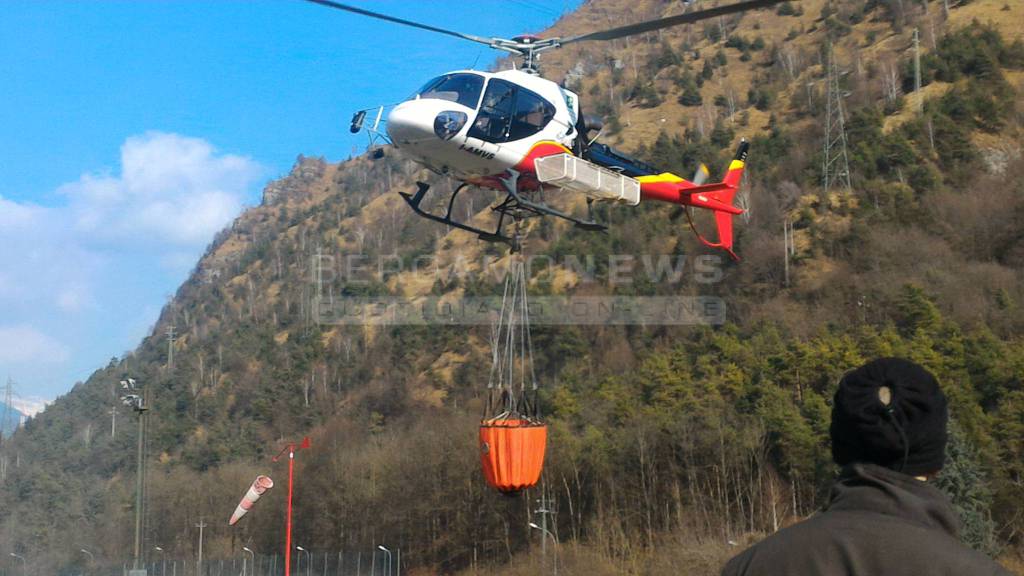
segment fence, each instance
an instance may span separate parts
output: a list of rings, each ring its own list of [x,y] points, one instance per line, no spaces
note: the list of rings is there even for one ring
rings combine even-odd
[[[291,572],[293,576],[399,576],[401,569],[401,552],[397,549],[390,554],[384,550],[346,552],[310,551],[294,550],[291,559]],[[164,558],[150,559],[145,566],[145,575],[150,576],[284,576],[284,558],[282,554],[253,554],[244,552],[231,558],[214,558],[204,559],[201,571],[196,559]],[[141,576],[143,571],[133,572],[131,560],[114,564],[98,561],[93,563],[63,568],[57,576]],[[30,561],[23,566],[19,564],[0,567],[0,576],[35,576],[43,573]]]

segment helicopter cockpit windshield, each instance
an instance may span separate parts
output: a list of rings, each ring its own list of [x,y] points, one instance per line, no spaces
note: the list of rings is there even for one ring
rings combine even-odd
[[[472,109],[476,109],[484,84],[484,77],[476,74],[466,73],[452,73],[435,78],[426,83],[416,94],[419,99],[439,99],[458,103]]]

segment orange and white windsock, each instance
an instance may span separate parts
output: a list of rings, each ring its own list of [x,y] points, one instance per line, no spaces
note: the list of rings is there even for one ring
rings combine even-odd
[[[233,525],[252,508],[254,504],[261,496],[264,492],[273,487],[274,483],[270,477],[261,475],[256,478],[236,508],[229,521],[229,525]]]

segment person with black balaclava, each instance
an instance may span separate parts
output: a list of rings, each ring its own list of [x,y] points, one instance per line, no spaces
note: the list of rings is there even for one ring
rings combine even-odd
[[[822,511],[803,522],[781,530],[728,561],[722,572],[723,576],[795,575],[804,576],[968,576],[1007,575],[1011,574],[983,554],[965,546],[957,538],[958,521],[947,496],[928,482],[943,467],[947,437],[948,405],[935,377],[924,368],[905,359],[883,358],[868,363],[844,375],[834,399],[830,432],[833,458],[843,469],[831,491],[829,502]]]

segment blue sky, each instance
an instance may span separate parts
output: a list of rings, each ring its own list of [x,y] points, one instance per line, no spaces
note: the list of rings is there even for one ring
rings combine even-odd
[[[266,180],[285,174],[298,154],[343,160],[366,143],[348,133],[347,122],[355,109],[399,101],[431,77],[451,69],[488,66],[498,54],[473,43],[339,12],[294,0],[256,1],[153,1],[61,2],[56,1],[5,2],[0,27],[0,249],[0,378],[14,377],[23,401],[53,399],[111,358],[133,348],[149,330],[159,310],[185,277],[215,232],[247,206],[255,204]],[[580,1],[506,0],[416,2],[348,0],[363,8],[479,35],[512,36],[541,30]]]

